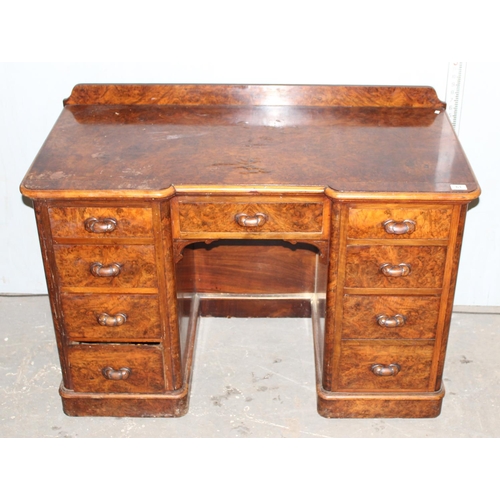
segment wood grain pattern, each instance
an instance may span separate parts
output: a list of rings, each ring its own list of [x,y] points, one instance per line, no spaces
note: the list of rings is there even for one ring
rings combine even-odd
[[[236,298],[227,297],[225,298],[203,298],[200,302],[200,315],[212,317],[239,317],[248,318],[252,317],[267,318],[282,318],[286,317],[301,318],[311,318],[311,300],[302,298],[270,298],[266,299],[244,298],[240,297]]]
[[[110,238],[139,238],[152,237],[152,213],[150,208],[110,207],[86,206],[88,207],[60,206],[51,206],[49,210],[50,221],[53,237],[58,239],[65,238],[93,238],[97,239]],[[100,219],[111,218],[115,219],[117,223],[116,229],[111,232],[98,234],[90,232],[85,229],[85,221],[93,217]]]
[[[452,314],[454,296],[457,279],[458,269],[464,229],[465,220],[468,209],[466,205],[455,206],[452,222],[453,228],[450,235],[449,251],[447,256],[446,271],[444,279],[442,297],[442,305],[438,322],[437,337],[436,335],[437,348],[434,353],[433,366],[433,376],[434,386],[429,387],[430,391],[442,386],[442,378]]]
[[[244,92],[252,96],[251,104],[234,101],[231,93],[234,87],[218,87],[217,92],[224,96],[218,102],[208,86],[175,86],[175,99],[164,98],[173,105],[144,104],[143,95],[157,94],[154,102],[162,102],[162,87],[167,95],[173,87],[126,86],[120,87],[102,85],[79,88],[68,104],[64,109],[22,184],[21,189],[25,195],[35,198],[77,198],[114,197],[171,197],[174,189],[185,190],[203,188],[204,194],[213,189],[243,189],[247,194],[258,189],[304,189],[327,190],[340,199],[360,192],[365,197],[396,197],[400,193],[429,198],[429,193],[442,193],[446,198],[474,199],[478,194],[478,185],[446,114],[435,114],[436,104],[425,89],[391,88],[378,87],[365,90],[344,87],[285,87],[302,98],[292,99],[293,105],[278,105],[272,100],[260,103],[259,93],[266,95],[269,86],[249,86]],[[451,184],[467,185],[463,192],[452,191]],[[337,100],[318,96],[319,105],[310,95],[325,96],[329,91]],[[299,101],[314,102],[314,106],[298,106]],[[442,168],[443,158],[448,159],[446,168]]]
[[[324,391],[319,387],[318,394],[318,413],[325,418],[432,418],[440,416],[443,399],[445,393],[444,389],[434,392],[425,392],[387,393],[383,394],[371,393],[351,393],[341,392],[333,393]]]
[[[432,88],[420,87],[292,86],[285,85],[77,85],[22,183],[21,192],[34,199],[63,375],[61,394],[65,411],[71,415],[178,416],[186,412],[197,319],[200,315],[249,316],[312,316],[316,346],[318,412],[326,417],[437,417],[444,392],[441,383],[466,207],[481,192],[444,108]],[[466,186],[457,192],[451,184]]]
[[[72,389],[77,392],[116,393],[159,393],[165,390],[163,367],[162,351],[158,346],[144,345],[96,344],[81,344],[68,347],[68,361],[69,369],[72,375],[73,385]],[[130,367],[130,376],[125,380],[109,380],[103,375],[102,370],[109,366],[117,370],[123,367]]]
[[[158,273],[159,287],[159,298],[160,312],[164,337],[164,356],[166,372],[166,386],[168,390],[177,390],[188,384],[187,375],[182,366],[182,357],[179,330],[179,320],[177,310],[177,295],[173,249],[170,209],[169,203],[155,202],[153,206],[154,212],[155,245],[156,251],[156,268]]]
[[[70,97],[64,101],[65,106],[95,104],[104,105],[117,104],[140,105],[187,105],[191,106],[210,105],[270,105],[313,106],[428,107],[435,109],[444,109],[445,104],[439,100],[434,90],[430,87],[359,86],[287,85],[180,85],[150,84],[96,85],[82,84],[74,87]]]
[[[78,246],[68,245],[55,245],[55,258],[61,285],[67,287],[135,287],[153,288],[157,286],[157,279],[154,246],[142,245],[117,246],[113,245],[82,245]],[[90,271],[91,264],[99,261],[106,266],[118,262],[121,266],[121,273],[115,277],[96,277]]]
[[[221,240],[208,245],[201,243],[196,243],[184,250],[185,255],[189,252],[193,252],[194,268],[184,264],[184,259],[176,266],[180,281],[184,286],[183,291],[203,293],[236,293],[240,294],[293,293],[312,293],[315,289],[316,250],[313,246],[299,243],[295,246],[289,243],[271,240],[262,241],[256,240],[241,242],[237,240]]]
[[[424,391],[428,389],[434,347],[432,342],[420,344],[403,344],[399,341],[389,342],[381,342],[343,341],[341,347],[340,366],[337,390],[360,391]],[[375,364],[382,364],[387,365],[395,363],[401,366],[401,370],[396,376],[384,377],[377,376],[372,373],[371,367]]]
[[[189,387],[185,386],[183,391],[164,394],[150,394],[88,393],[74,392],[61,387],[59,391],[62,399],[64,413],[69,416],[87,416],[126,417],[140,418],[145,417],[180,417],[188,413],[189,403]]]
[[[130,342],[159,341],[161,337],[160,316],[157,296],[126,295],[116,294],[90,294],[84,295],[62,294],[61,298],[64,317],[66,335],[71,341],[91,342]],[[114,327],[102,326],[98,321],[98,316],[103,313],[114,315],[122,313],[126,315],[126,321],[123,325]]]
[[[179,221],[179,236],[188,238],[191,232],[197,238],[209,237],[225,233],[248,235],[272,233],[271,237],[275,237],[281,234],[290,235],[297,237],[313,235],[315,238],[324,234],[323,223],[324,216],[323,209],[324,202],[308,203],[289,203],[285,202],[271,203],[263,203],[248,201],[237,203],[229,203],[216,199],[211,202],[194,202],[181,198],[174,203]],[[236,219],[237,214],[244,214],[252,218],[257,214],[263,214],[266,218],[262,225],[257,227],[246,227],[239,224]]]
[[[367,208],[355,206],[349,209],[349,223],[348,238],[355,239],[369,238],[400,239],[416,239],[420,238],[441,239],[447,239],[449,234],[450,229],[452,208],[450,206],[437,208],[428,208],[424,206],[406,206],[397,207],[373,207]],[[399,235],[395,234],[388,234],[384,228],[384,223],[389,220],[402,221],[409,219],[415,222],[415,229],[412,233]]]
[[[436,296],[359,296],[345,295],[344,300],[344,313],[342,327],[342,338],[347,339],[399,339],[431,339],[435,337],[440,303],[440,297]],[[383,327],[378,324],[377,317],[381,314],[392,316],[398,314],[403,315],[405,319],[404,326],[392,328]]]
[[[48,212],[48,206],[46,202],[35,200],[34,207],[39,239],[48,291],[52,317],[63,381],[68,387],[71,386],[70,374],[68,369],[66,360],[67,356],[67,341],[64,334],[65,330],[61,304],[59,284],[56,268],[57,268],[54,252],[54,246],[50,228],[50,224]]]
[[[426,288],[438,288],[442,285],[446,255],[446,247],[378,246],[358,246],[348,245],[347,250],[345,287],[358,287],[411,288],[415,287]],[[385,262],[394,265],[405,263],[411,266],[411,271],[408,276],[392,277],[385,277],[379,269]]]

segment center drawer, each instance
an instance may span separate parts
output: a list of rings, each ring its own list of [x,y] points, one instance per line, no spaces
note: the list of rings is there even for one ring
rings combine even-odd
[[[324,239],[328,234],[330,201],[323,197],[306,197],[302,199],[293,199],[270,197],[231,198],[225,197],[193,197],[184,196],[172,199],[172,212],[174,237],[184,239],[195,239],[227,237],[238,239],[252,238],[256,234],[261,238],[281,238]]]

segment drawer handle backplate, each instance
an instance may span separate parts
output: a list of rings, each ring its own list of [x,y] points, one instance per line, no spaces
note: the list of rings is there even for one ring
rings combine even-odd
[[[401,221],[387,220],[383,224],[385,231],[389,234],[399,235],[410,234],[414,232],[416,228],[416,222],[412,220],[405,220]]]
[[[243,227],[261,227],[267,222],[268,218],[267,214],[260,213],[256,213],[253,217],[243,213],[235,215],[235,219],[238,224]]]
[[[131,373],[131,369],[127,367],[123,367],[118,370],[115,370],[111,367],[107,367],[102,370],[104,377],[110,380],[124,380],[128,379]]]
[[[97,277],[115,277],[119,275],[121,271],[121,264],[117,263],[113,263],[106,266],[99,262],[95,262],[91,264],[90,269],[91,274]]]
[[[402,314],[397,314],[391,317],[385,314],[381,314],[377,316],[377,321],[380,326],[388,328],[393,328],[403,326],[405,323],[406,319]]]
[[[374,375],[384,377],[395,376],[399,373],[401,369],[400,365],[396,364],[382,365],[384,364],[376,364],[371,367],[371,371],[372,371]]]
[[[401,277],[408,276],[411,272],[411,265],[403,263],[396,265],[392,265],[388,263],[383,263],[380,268],[382,274],[387,277]]]
[[[112,218],[106,218],[100,219],[93,217],[84,220],[84,225],[85,229],[89,232],[98,234],[105,233],[111,233],[116,229],[117,225],[117,221]]]
[[[107,313],[100,313],[97,318],[98,322],[101,326],[112,327],[122,326],[127,320],[127,315],[123,313],[119,313],[115,315],[110,315]]]

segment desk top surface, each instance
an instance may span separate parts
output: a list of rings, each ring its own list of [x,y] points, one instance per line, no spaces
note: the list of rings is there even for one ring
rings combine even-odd
[[[429,87],[260,86],[184,85],[80,85],[74,89],[54,127],[22,183],[21,191],[32,198],[55,198],[109,196],[121,192],[131,196],[158,196],[173,185],[180,192],[222,190],[313,190],[328,188],[338,193],[435,193],[444,198],[474,199],[478,195],[479,187],[441,102]]]

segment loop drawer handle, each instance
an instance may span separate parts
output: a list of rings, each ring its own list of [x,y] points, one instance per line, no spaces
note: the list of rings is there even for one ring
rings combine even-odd
[[[399,373],[401,369],[400,365],[396,364],[383,365],[381,364],[376,364],[371,367],[371,371],[372,371],[374,375],[384,377],[395,376]]]
[[[100,219],[93,217],[84,220],[84,225],[85,229],[89,232],[98,234],[105,233],[111,233],[116,229],[117,225],[117,221],[112,218],[106,218]]]
[[[119,275],[121,271],[121,264],[117,263],[113,263],[106,266],[99,262],[93,262],[90,267],[90,272],[96,277],[115,277]]]
[[[127,367],[123,367],[118,370],[115,370],[111,367],[107,367],[102,370],[102,375],[109,380],[124,380],[128,379],[131,373],[131,369]]]
[[[256,213],[253,217],[243,213],[235,215],[235,219],[238,224],[243,227],[258,227],[262,226],[267,222],[268,218],[267,214],[260,213]]]
[[[403,263],[397,265],[393,265],[386,263],[380,267],[380,271],[387,277],[401,277],[408,276],[411,271],[411,265]]]
[[[401,221],[387,220],[383,224],[385,231],[389,234],[402,235],[406,234],[410,234],[414,232],[416,228],[416,222],[412,220],[405,220]]]
[[[112,327],[122,326],[127,320],[127,315],[123,313],[119,313],[113,316],[106,313],[100,313],[97,318],[98,322],[101,326]]]
[[[377,316],[377,321],[380,326],[388,328],[393,328],[403,326],[405,323],[406,319],[402,314],[397,314],[391,317],[385,314],[381,314]]]

